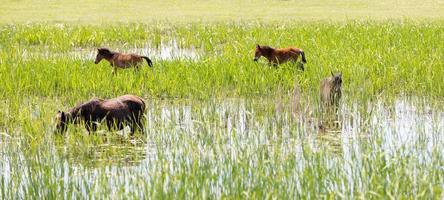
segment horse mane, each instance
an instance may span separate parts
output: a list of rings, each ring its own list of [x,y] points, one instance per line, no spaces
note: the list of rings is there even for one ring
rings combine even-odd
[[[260,48],[261,52],[265,55],[271,55],[271,53],[275,51],[275,49],[269,46],[260,46]]]
[[[99,54],[105,56],[105,57],[109,57],[113,56],[116,52],[111,51],[107,48],[99,48],[98,51]]]
[[[79,104],[73,108],[69,110],[69,112],[68,113],[74,118],[79,116],[80,112],[91,112],[97,105],[99,103],[105,100],[97,98],[94,98],[89,101],[81,104]]]

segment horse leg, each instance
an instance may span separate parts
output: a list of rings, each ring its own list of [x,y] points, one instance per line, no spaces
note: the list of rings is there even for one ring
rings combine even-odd
[[[113,69],[112,70],[112,74],[115,75],[116,75],[117,71],[117,66],[116,68],[115,64],[111,63],[111,65]]]
[[[135,65],[134,67],[136,72],[139,72],[139,65]]]
[[[278,67],[278,63],[277,62],[269,61],[269,66],[271,66],[277,68]]]
[[[271,60],[269,60],[268,65],[271,66],[275,66],[275,63]]]
[[[296,60],[296,63],[301,70],[304,71],[304,64],[301,62],[297,62]]]
[[[143,123],[141,117],[138,117],[133,119],[132,118],[130,127],[131,129],[131,135],[133,135],[135,131],[139,131],[139,132],[143,133],[144,128]]]
[[[299,57],[299,55],[296,55],[296,57],[294,59],[296,63],[299,63],[299,66],[302,71],[306,70],[304,68],[304,62],[303,64],[302,60],[299,62],[297,61]]]
[[[120,130],[124,129],[125,126],[124,126],[123,122],[112,118],[108,118],[106,121],[107,126],[109,131],[113,131]]]
[[[134,122],[130,124],[130,134],[132,137],[137,129],[137,126]]]
[[[302,62],[298,62],[298,56],[297,55],[294,57],[292,57],[291,61],[294,65],[295,63],[297,67],[299,67],[303,72],[304,70],[304,66]]]
[[[138,131],[140,131],[141,133],[145,133],[143,132],[144,128],[143,121],[141,118],[141,116],[138,120],[137,118],[136,124]]]
[[[87,130],[90,135],[91,133],[92,132],[96,132],[97,128],[97,124],[93,122],[86,122],[85,125],[87,127],[85,127]]]
[[[279,62],[278,58],[267,58],[269,61],[269,65],[274,67],[277,68],[279,64]]]

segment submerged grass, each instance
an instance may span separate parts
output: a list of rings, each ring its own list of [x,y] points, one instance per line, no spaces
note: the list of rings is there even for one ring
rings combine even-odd
[[[148,25],[132,24],[108,26],[37,24],[23,25],[5,25],[0,28],[0,171],[0,198],[164,198],[361,198],[370,199],[393,198],[443,199],[444,134],[443,94],[444,23],[440,21],[418,23],[410,21],[381,22],[305,23],[272,25],[259,23],[226,23],[174,25],[162,23]],[[53,117],[57,110],[64,110],[92,97],[114,97],[126,93],[138,94],[148,100],[148,106],[145,134],[131,138],[124,132],[110,132],[102,130],[95,135],[88,136],[82,127],[70,126],[66,136],[54,135]],[[131,52],[149,47],[154,49],[175,40],[180,48],[195,49],[199,55],[197,59],[175,58],[168,59],[157,55],[148,55],[154,59],[154,68],[144,67],[141,71],[121,70],[113,77],[108,63],[93,64],[91,57],[97,47],[108,46],[123,51]],[[319,81],[332,72],[343,72],[343,98],[338,118],[323,132],[317,129],[319,112],[317,108]],[[288,63],[277,68],[268,66],[263,58],[258,64],[253,62],[254,45],[259,43],[280,47],[292,45],[305,49],[308,62],[304,73]],[[71,55],[73,51],[78,52],[86,58]]]
[[[67,136],[55,136],[48,130],[43,134],[35,132],[39,137],[25,137],[17,141],[2,137],[1,160],[0,167],[3,174],[1,182],[2,197],[17,198],[40,196],[51,198],[86,198],[90,197],[117,198],[257,198],[265,197],[286,198],[367,198],[378,199],[387,197],[396,198],[415,198],[440,199],[443,194],[443,144],[444,123],[442,113],[415,106],[428,103],[416,100],[413,105],[407,101],[397,101],[394,105],[374,104],[368,113],[362,113],[352,106],[344,105],[341,111],[341,127],[338,133],[319,133],[307,117],[301,114],[293,118],[288,104],[278,105],[264,101],[233,100],[229,101],[182,102],[151,101],[147,112],[146,135],[132,145],[122,136],[115,134],[86,136],[84,130],[71,127]],[[43,130],[33,124],[23,124],[25,130]]]

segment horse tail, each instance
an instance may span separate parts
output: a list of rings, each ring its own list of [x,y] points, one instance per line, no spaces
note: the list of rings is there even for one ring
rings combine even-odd
[[[302,61],[303,63],[307,63],[305,56],[305,54],[303,50],[300,51],[302,52],[300,52],[302,57]]]
[[[153,66],[151,59],[149,59],[149,58],[145,56],[140,56],[145,59],[150,67],[154,67]]]

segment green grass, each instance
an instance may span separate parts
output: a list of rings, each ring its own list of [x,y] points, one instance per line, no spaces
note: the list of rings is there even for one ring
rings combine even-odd
[[[162,24],[150,25],[123,25],[107,27],[93,26],[75,26],[30,25],[4,26],[0,34],[2,45],[0,84],[4,96],[13,97],[20,97],[24,94],[47,97],[67,96],[82,99],[89,97],[93,94],[100,96],[112,96],[123,93],[133,93],[145,96],[158,97],[201,98],[228,97],[261,97],[274,96],[280,90],[291,91],[296,81],[306,93],[317,95],[320,80],[329,75],[331,71],[341,71],[344,77],[344,89],[351,100],[384,96],[411,95],[437,97],[444,95],[442,78],[443,70],[444,35],[443,22],[418,23],[405,21],[401,23],[387,22],[313,23],[295,25],[241,24],[190,25],[178,26]],[[195,47],[201,56],[196,60],[164,60],[154,59],[155,65],[153,69],[145,68],[139,74],[131,70],[120,70],[116,77],[111,77],[111,67],[105,61],[96,66],[93,62],[93,58],[80,60],[69,56],[71,51],[82,49],[92,55],[97,47],[108,46],[129,52],[134,47],[142,48],[147,44],[155,48],[165,41],[177,40],[180,48]],[[265,44],[277,47],[298,46],[305,50],[308,62],[305,73],[290,64],[284,65],[276,69],[268,66],[264,58],[258,63],[252,62],[255,44]]]
[[[407,20],[391,21],[298,22],[274,24],[255,22],[226,22],[174,24],[168,22],[121,24],[105,26],[43,23],[7,25],[0,26],[0,198],[123,198],[154,198],[183,199],[227,198],[238,199],[279,198],[318,199],[357,198],[374,199],[389,198],[442,199],[444,190],[443,129],[442,100],[444,84],[442,80],[444,51],[444,21],[420,22]],[[103,129],[97,134],[88,136],[82,127],[70,126],[66,136],[55,135],[53,119],[57,110],[65,110],[92,97],[113,97],[128,93],[144,96],[148,106],[145,134],[130,138],[124,133],[109,132]],[[95,65],[92,58],[73,57],[73,52],[91,56],[97,47],[107,46],[124,51],[135,51],[146,47],[161,48],[161,43],[176,40],[181,49],[195,49],[201,56],[197,59],[157,59],[153,54],[155,68],[144,67],[140,72],[121,70],[113,78],[109,64],[105,62]],[[329,121],[326,133],[315,129],[319,120],[318,97],[320,80],[329,75],[331,71],[341,71],[344,77],[343,90],[344,94],[338,117],[339,128]],[[277,68],[269,67],[263,58],[257,63],[253,62],[253,50],[256,43],[282,47],[292,45],[305,49],[308,62],[304,73],[288,63]]]
[[[179,1],[167,0],[159,0],[143,1],[131,0],[127,1],[109,0],[105,2],[88,0],[77,1],[69,0],[47,1],[39,0],[5,0],[0,6],[0,23],[9,23],[43,22],[93,24],[124,22],[137,22],[149,23],[153,21],[165,21],[185,23],[201,21],[205,22],[226,21],[265,21],[294,22],[324,20],[330,20],[371,19],[437,19],[443,17],[444,5],[441,1],[427,0],[423,1],[403,0],[372,1],[368,0],[338,0],[334,1],[318,0],[291,0],[287,1],[265,0],[252,0],[238,1],[234,0],[222,1],[211,0],[207,1],[200,0],[196,1],[186,0]]]

